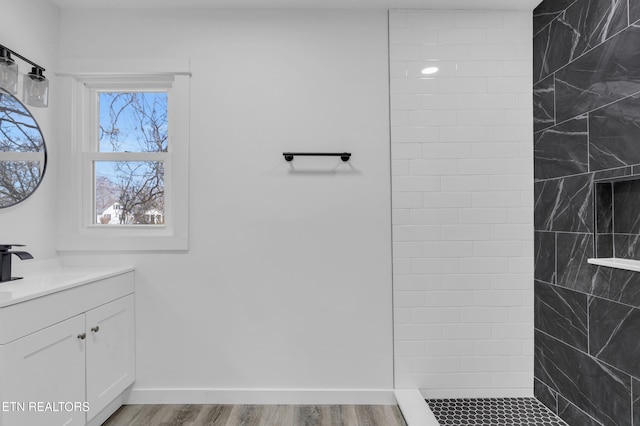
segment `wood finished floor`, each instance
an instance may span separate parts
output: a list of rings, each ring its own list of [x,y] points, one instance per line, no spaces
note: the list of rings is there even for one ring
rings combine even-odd
[[[307,426],[407,426],[397,406],[367,405],[127,405],[120,408],[102,426],[131,426],[136,425],[163,426]]]

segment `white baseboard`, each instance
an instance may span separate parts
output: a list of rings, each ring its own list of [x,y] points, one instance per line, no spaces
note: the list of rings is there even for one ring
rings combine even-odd
[[[434,416],[422,395],[417,389],[396,389],[394,392],[397,403],[403,415],[407,426],[439,426],[439,423]]]
[[[389,389],[248,389],[174,388],[135,388],[130,391],[126,404],[289,404],[293,405],[302,404],[327,405],[392,405],[396,403],[393,390]]]

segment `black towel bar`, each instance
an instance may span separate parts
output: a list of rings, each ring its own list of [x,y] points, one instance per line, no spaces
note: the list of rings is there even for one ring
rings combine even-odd
[[[340,153],[314,153],[292,152],[284,152],[283,155],[286,161],[292,161],[295,156],[338,156],[345,162],[349,161],[350,157],[351,157],[351,153],[346,152]]]

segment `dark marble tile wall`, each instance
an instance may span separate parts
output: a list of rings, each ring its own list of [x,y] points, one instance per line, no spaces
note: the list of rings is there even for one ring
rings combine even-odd
[[[640,1],[636,0],[629,0],[629,19],[631,23],[636,22],[634,21],[640,20]]]
[[[598,46],[626,27],[628,23],[627,2],[623,0],[578,0],[561,12],[546,26],[534,36],[534,79],[539,80],[553,73],[573,61],[580,63],[591,60],[592,56],[580,57],[586,52]],[[575,68],[567,66],[574,71],[569,74],[571,78],[591,74],[582,74]],[[542,3],[557,3],[557,0],[550,0]],[[618,68],[614,66],[607,69],[611,72]],[[598,71],[603,68],[597,68],[591,71]]]
[[[635,24],[555,72],[556,120],[561,122],[573,117],[583,114],[636,93],[640,90],[640,50],[636,48],[640,40],[640,27]],[[602,61],[603,56],[607,61]]]
[[[591,331],[589,337],[589,353],[608,364],[615,366],[635,377],[640,377],[640,363],[638,357],[640,349],[640,309],[596,297],[590,297],[589,306],[589,327]]]
[[[554,77],[550,75],[549,77],[537,83],[533,88],[534,110],[535,114],[534,119],[534,131],[537,132],[546,128],[551,127],[555,124],[555,94]]]
[[[615,198],[613,201],[613,234],[636,234],[640,233],[640,200],[640,180],[632,180],[613,183],[613,194]]]
[[[535,279],[549,283],[556,283],[556,261],[555,242],[556,234],[552,232],[542,232],[536,231],[534,234],[534,249]]]
[[[534,225],[536,230],[574,232],[593,232],[593,206],[592,195],[593,181],[590,173],[562,178],[537,181],[534,185],[534,194],[535,198],[534,211]]]
[[[596,221],[596,230],[598,234],[613,234],[613,182],[603,182],[595,185],[596,209],[595,207]]]
[[[632,381],[632,386],[634,391],[633,393],[634,397],[633,402],[633,411],[634,415],[633,420],[633,425],[637,425],[640,424],[640,381],[634,378]]]
[[[535,321],[535,328],[544,332],[585,352],[589,350],[589,339],[587,333],[587,295],[585,294],[565,289],[561,287],[547,284],[537,281],[535,285],[535,299],[534,303]]]
[[[534,378],[534,396],[546,406],[551,408],[553,412],[557,412],[557,404],[558,396],[557,392],[546,385],[542,382]]]
[[[571,346],[558,341],[540,331],[536,331],[535,340],[535,350],[534,373],[537,378],[558,392],[559,396],[571,402],[578,408],[585,413],[606,425],[619,426],[631,426],[631,377],[624,373]]]
[[[640,0],[545,0],[534,11],[534,181],[535,330],[534,392],[537,398],[572,426],[597,425],[640,426],[640,273],[590,265],[586,258],[615,256],[640,259]],[[615,180],[638,177],[638,181]]]
[[[640,235],[612,234],[612,242],[614,250],[614,256],[620,258],[640,260]]]
[[[558,415],[563,419],[570,425],[589,426],[601,426],[602,423],[589,416],[581,410],[564,398],[559,397],[558,408]]]
[[[534,145],[535,159],[536,157],[534,176],[538,179],[546,179],[584,173],[588,171],[589,149],[587,116],[584,115],[557,125],[546,128],[539,132],[535,133]]]
[[[640,146],[637,142],[640,135],[640,95],[636,94],[607,106],[589,112],[589,165],[592,171],[621,167],[640,163]]]
[[[571,233],[558,233],[556,241],[557,246],[556,271],[558,284],[564,287],[585,292],[591,292],[593,285],[592,277],[596,267],[587,263],[587,259],[593,257],[593,234]]]
[[[614,256],[613,237],[613,182],[604,182],[602,183],[596,183],[594,186],[595,207],[594,205],[595,223],[595,257],[607,258]]]
[[[533,22],[534,34],[538,33],[541,29],[550,23],[554,19],[560,15],[563,11],[577,0],[558,0],[543,2],[533,11]]]
[[[640,273],[626,270],[603,267],[597,267],[591,280],[591,290],[589,293],[612,301],[616,301],[621,303],[640,308]]]

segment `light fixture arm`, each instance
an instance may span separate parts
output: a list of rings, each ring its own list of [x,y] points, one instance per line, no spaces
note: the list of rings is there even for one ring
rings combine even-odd
[[[12,50],[0,44],[0,52],[4,53],[5,50],[16,57],[24,61],[43,72],[47,70],[46,69]]]

